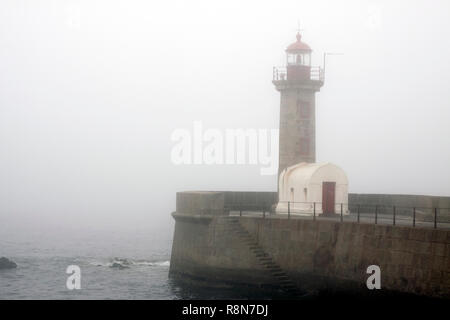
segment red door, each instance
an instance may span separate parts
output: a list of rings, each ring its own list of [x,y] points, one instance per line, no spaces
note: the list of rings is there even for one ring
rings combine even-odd
[[[323,182],[322,189],[322,210],[324,214],[334,214],[335,212],[335,187],[336,183],[334,182]]]

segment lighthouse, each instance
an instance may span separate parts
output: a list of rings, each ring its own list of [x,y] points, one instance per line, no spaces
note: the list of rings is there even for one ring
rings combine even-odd
[[[274,67],[273,72],[273,83],[275,87],[280,93],[280,113],[279,136],[279,167],[278,174],[288,167],[302,162],[313,163],[316,161],[315,130],[315,95],[323,85],[324,81],[323,70],[319,67],[311,67],[311,56],[312,50],[302,39],[301,33],[297,33],[296,37],[296,41],[286,48],[286,65],[282,67]]]
[[[279,154],[278,187],[278,203],[276,207],[276,214],[314,215],[318,214],[328,216],[334,216],[338,211],[341,215],[348,214],[348,179],[344,170],[330,162],[316,163],[315,112],[315,96],[324,83],[324,74],[322,68],[311,66],[311,48],[302,39],[301,33],[297,33],[295,42],[286,48],[286,66],[273,68],[273,83],[280,94]]]

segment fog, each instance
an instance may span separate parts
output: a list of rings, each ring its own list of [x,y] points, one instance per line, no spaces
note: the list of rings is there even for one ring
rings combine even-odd
[[[176,165],[171,162],[172,132],[180,127],[192,131],[193,121],[201,121],[204,127],[220,129],[235,128],[276,129],[279,124],[279,95],[272,83],[272,67],[284,64],[286,46],[294,41],[299,20],[304,41],[313,48],[313,65],[322,65],[323,52],[343,53],[327,57],[325,85],[316,96],[317,162],[329,161],[337,164],[348,173],[350,192],[450,195],[450,2],[446,1],[157,1],[37,1],[3,0],[0,4],[0,222],[2,226],[40,228],[122,228],[171,226],[176,192],[186,190],[255,190],[276,191],[277,175],[261,175],[258,165]]]

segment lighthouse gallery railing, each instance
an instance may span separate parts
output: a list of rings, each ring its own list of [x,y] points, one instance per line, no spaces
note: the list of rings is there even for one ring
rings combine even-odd
[[[285,67],[273,67],[273,80],[276,81],[280,81],[287,80],[287,68]],[[322,68],[318,67],[311,67],[310,70],[310,80],[324,82],[324,73]]]

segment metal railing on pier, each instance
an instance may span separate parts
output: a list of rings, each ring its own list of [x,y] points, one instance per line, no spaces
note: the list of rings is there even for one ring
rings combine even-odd
[[[229,205],[226,209],[231,215],[248,216],[258,216],[264,218],[308,219],[312,220],[325,219],[345,222],[366,223],[399,226],[425,227],[450,229],[450,208],[428,207],[416,207],[398,206],[374,204],[359,204],[337,203],[330,207],[323,207],[321,202],[305,202],[281,201],[276,206],[271,204],[244,204],[236,203]]]

